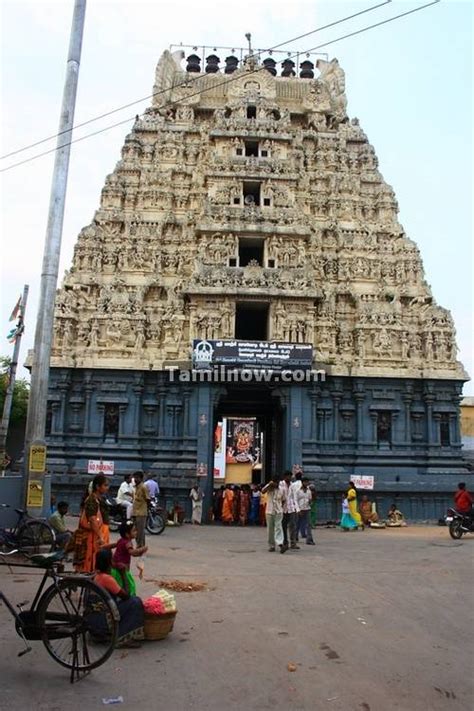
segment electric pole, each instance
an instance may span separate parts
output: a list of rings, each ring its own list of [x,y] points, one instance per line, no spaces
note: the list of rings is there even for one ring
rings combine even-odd
[[[29,471],[29,459],[31,444],[44,441],[47,406],[50,361],[53,333],[55,300],[58,276],[70,152],[84,25],[86,5],[86,0],[75,0],[71,31],[63,96],[56,149],[42,267],[39,305],[36,325],[31,377],[31,385],[26,427],[24,459],[25,464],[24,477],[24,499],[26,494]]]

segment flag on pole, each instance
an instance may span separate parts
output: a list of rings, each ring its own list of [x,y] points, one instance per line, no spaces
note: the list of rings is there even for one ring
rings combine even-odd
[[[21,309],[21,305],[22,297],[20,296],[10,316],[9,321],[12,321],[16,319],[19,314]]]

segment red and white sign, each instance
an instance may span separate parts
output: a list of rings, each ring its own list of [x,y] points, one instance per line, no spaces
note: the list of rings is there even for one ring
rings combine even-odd
[[[374,476],[359,475],[357,476],[351,476],[351,480],[357,489],[361,489],[374,490]]]
[[[112,461],[92,460],[88,460],[88,474],[92,474],[95,475],[101,473],[108,475],[114,475],[114,462]]]

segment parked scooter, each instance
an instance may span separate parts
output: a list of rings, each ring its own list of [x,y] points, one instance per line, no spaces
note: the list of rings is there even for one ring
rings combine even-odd
[[[465,533],[474,532],[474,518],[473,514],[463,514],[452,508],[449,508],[445,519],[446,525],[448,525],[450,534],[453,539],[460,539]]]
[[[148,512],[146,524],[146,531],[152,535],[160,535],[163,531],[166,525],[166,513],[159,505],[157,499],[150,499],[148,506]],[[112,532],[117,532],[121,524],[126,521],[126,508],[111,498],[106,498],[106,502],[109,510],[109,527]]]

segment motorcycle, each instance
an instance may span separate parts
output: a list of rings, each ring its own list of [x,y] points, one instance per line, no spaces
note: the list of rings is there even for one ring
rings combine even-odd
[[[446,523],[449,527],[449,532],[451,537],[456,540],[460,539],[465,533],[474,532],[474,516],[471,514],[463,514],[452,508],[449,508],[445,520]]]
[[[152,535],[160,535],[163,531],[166,525],[166,513],[159,505],[157,499],[151,499],[148,504],[148,511],[146,523],[146,531]],[[126,508],[111,498],[106,498],[106,502],[109,510],[109,529],[113,532],[117,532],[121,524],[127,520],[126,515]]]

